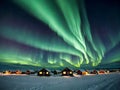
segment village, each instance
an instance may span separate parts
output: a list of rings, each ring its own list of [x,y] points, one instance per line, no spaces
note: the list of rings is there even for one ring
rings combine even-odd
[[[98,75],[103,74],[117,73],[118,72],[119,74],[120,70],[119,69],[105,70],[100,69],[102,70],[87,70],[81,69],[77,70],[73,70],[67,67],[62,70],[51,70],[43,68],[40,70],[35,70],[37,71],[32,70],[28,70],[24,71],[20,70],[8,70],[1,72],[0,71],[0,75],[28,75],[43,76],[47,76],[45,77],[50,76],[68,76],[73,77],[79,76],[83,75],[81,76],[90,75],[96,75],[100,74]]]

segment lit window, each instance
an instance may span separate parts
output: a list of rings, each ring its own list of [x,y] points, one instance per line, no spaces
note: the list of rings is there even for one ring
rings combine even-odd
[[[63,73],[64,74],[66,74],[65,70]]]
[[[72,74],[71,70],[70,73],[71,74]]]
[[[48,72],[45,73],[48,74]]]
[[[42,74],[42,72],[39,72],[39,74]]]

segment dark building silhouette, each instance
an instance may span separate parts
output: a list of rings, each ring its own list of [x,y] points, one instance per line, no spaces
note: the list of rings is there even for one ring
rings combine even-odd
[[[96,70],[94,70],[90,73],[93,74],[98,74],[98,71]]]
[[[76,73],[79,75],[82,75],[82,71],[78,70],[77,71]]]
[[[66,68],[61,71],[62,72],[62,76],[73,76],[73,71],[70,69],[66,67]]]
[[[55,70],[51,72],[55,75],[56,75],[59,73]]]
[[[50,76],[50,71],[48,71],[48,70],[44,68],[39,71],[38,72],[38,76]]]

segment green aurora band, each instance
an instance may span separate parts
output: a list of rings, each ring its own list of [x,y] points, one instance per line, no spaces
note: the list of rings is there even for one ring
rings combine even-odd
[[[91,58],[91,61],[95,61],[94,64],[96,59],[97,58],[91,57],[94,55],[91,55],[92,53],[86,49],[86,46],[84,38],[85,35],[82,34],[81,25],[82,22],[80,18],[80,14],[83,16],[85,16],[83,22],[87,22],[85,11],[83,13],[79,13],[79,8],[77,6],[77,2],[74,0],[56,0],[57,5],[59,6],[57,10],[55,6],[53,2],[52,4],[50,0],[38,0],[34,1],[30,0],[29,2],[26,0],[19,0],[17,3],[21,5],[24,8],[31,13],[37,18],[41,20],[47,24],[48,24],[51,29],[52,30],[58,34],[59,36],[63,38],[65,42],[66,42],[72,46],[77,50],[80,51],[80,54],[82,53],[84,56],[87,64],[89,63],[88,54]],[[84,23],[87,24],[83,27],[89,27],[85,29],[82,31],[86,33],[84,34],[88,34],[86,36],[89,40],[92,45],[94,45],[94,42],[93,44],[92,39],[90,31],[89,25],[88,23]],[[99,51],[101,50],[97,50],[98,55],[98,59],[97,63],[99,63],[102,58],[100,57],[102,57]],[[59,11],[63,14],[59,14],[58,10],[60,7],[61,11]],[[80,58],[81,62],[82,64],[83,62],[83,61],[82,57]],[[82,3],[84,2],[81,0],[81,4]],[[59,15],[63,15],[64,17],[63,17]],[[90,33],[87,33],[85,32],[89,32]],[[95,45],[94,48],[96,48]],[[80,7],[83,8],[85,7]],[[85,14],[83,15],[81,14]],[[67,23],[67,27],[66,25]],[[82,55],[78,55],[80,56]],[[50,14],[47,14],[48,13]],[[65,21],[64,19],[65,18]],[[87,37],[88,36],[90,37]],[[87,53],[88,52],[90,53]]]
[[[36,54],[33,55],[35,57],[32,57],[33,51],[32,53],[32,50],[30,54],[23,53],[23,51],[19,49],[21,47],[11,47],[11,49],[6,49],[1,45],[0,50],[1,48],[0,55],[1,57],[0,62],[18,63],[23,64],[46,67],[52,67],[71,66],[80,67],[81,64],[90,64],[93,66],[95,66],[99,64],[103,58],[106,51],[106,49],[101,40],[98,36],[94,36],[95,39],[93,39],[90,29],[90,26],[88,21],[86,12],[84,4],[84,0],[79,0],[79,3],[75,0],[51,0],[40,0],[14,0],[14,4],[15,3],[39,20],[43,22],[50,27],[50,28],[53,32],[57,34],[57,36],[51,37],[36,33],[34,30],[30,31],[28,29],[21,27],[3,26],[0,35],[5,38],[12,40],[18,43],[24,44],[34,48],[37,48],[39,50],[48,51],[53,53],[57,55],[53,57],[53,55],[49,53],[47,59],[47,64],[43,59],[43,54],[39,52],[40,53],[36,56],[40,58],[35,58]],[[111,39],[114,43],[109,49],[114,47],[120,40],[118,38],[115,43],[112,37]],[[4,57],[4,61],[2,59],[3,59]],[[80,4],[79,6],[77,5]]]

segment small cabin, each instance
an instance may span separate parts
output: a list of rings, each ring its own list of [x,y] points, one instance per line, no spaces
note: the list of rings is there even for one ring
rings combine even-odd
[[[16,69],[15,74],[22,74],[22,71],[18,70],[17,71]]]
[[[78,70],[76,71],[77,75],[88,75],[89,73],[89,71],[87,70],[80,69],[82,70]]]
[[[25,73],[25,74],[30,75],[31,73],[30,69],[29,71],[28,69]]]
[[[93,74],[98,74],[98,72],[99,71],[95,70],[94,69]]]
[[[90,74],[98,74],[98,71],[96,70],[92,70],[94,71],[90,72]]]
[[[38,76],[50,76],[50,71],[44,68],[39,71],[38,72]]]
[[[6,74],[11,74],[11,71],[7,70],[3,73]]]
[[[71,69],[67,68],[66,68],[62,70],[62,76],[73,76],[73,71]]]
[[[82,75],[82,71],[78,70],[77,71],[76,73],[79,75]]]
[[[99,74],[104,74],[107,73],[103,70],[99,70]]]
[[[83,75],[88,75],[88,72],[87,71],[83,71],[82,74]]]

